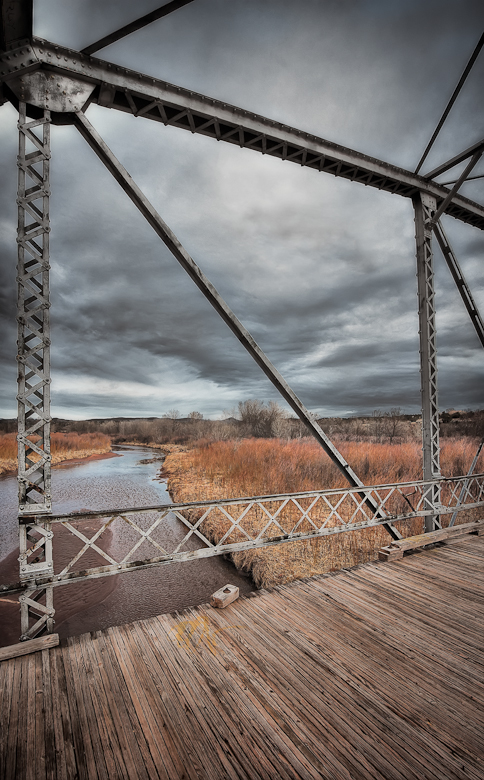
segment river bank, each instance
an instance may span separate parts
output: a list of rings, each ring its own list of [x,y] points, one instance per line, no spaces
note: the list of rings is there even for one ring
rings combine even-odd
[[[51,439],[51,466],[57,466],[72,462],[94,459],[101,456],[115,457],[111,451],[111,438],[103,434],[71,434],[53,433]],[[0,476],[9,476],[17,473],[17,443],[16,434],[0,434]],[[32,456],[32,460],[36,460],[35,452]]]

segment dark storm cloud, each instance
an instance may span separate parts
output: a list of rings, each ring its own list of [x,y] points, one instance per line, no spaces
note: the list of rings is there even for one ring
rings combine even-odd
[[[413,212],[407,200],[156,123],[92,106],[87,116],[267,354],[309,407],[326,414],[349,414],[396,406],[415,412],[419,405],[418,338]],[[312,0],[242,0],[236,3],[199,0],[98,54],[102,57],[246,108],[403,166],[414,168],[484,25],[484,11],[478,2],[356,0],[322,3]],[[52,353],[54,414],[67,416],[160,415],[173,406],[186,413],[196,408],[213,417],[245,397],[276,398],[273,388],[73,128],[55,126],[52,133]],[[482,353],[448,270],[436,249],[436,267],[441,395],[443,406],[482,406]],[[16,115],[7,104],[0,109],[0,162],[3,174],[0,204],[2,273],[2,391],[4,415],[15,412],[15,261]],[[36,34],[78,48],[158,6],[159,0],[126,1],[45,0],[36,4]],[[481,138],[482,54],[428,162],[427,170]],[[445,217],[446,228],[482,311],[484,304],[482,276],[483,233]],[[484,185],[479,181],[465,185],[468,197],[483,200]]]

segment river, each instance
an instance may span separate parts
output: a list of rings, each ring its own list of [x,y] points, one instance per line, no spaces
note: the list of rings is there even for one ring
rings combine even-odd
[[[92,580],[85,583],[59,586],[54,589],[54,604],[56,611],[55,629],[62,638],[126,623],[206,602],[214,591],[229,583],[239,586],[242,595],[255,589],[251,578],[237,571],[230,562],[219,556],[213,558],[170,565]],[[54,467],[52,473],[53,513],[114,508],[151,506],[172,503],[165,482],[156,477],[162,462],[147,462],[161,453],[148,448],[123,446],[114,449],[113,457]],[[2,476],[0,480],[0,534],[1,542],[0,583],[18,582],[17,480],[12,476]],[[19,608],[16,596],[0,597],[0,646],[17,642],[20,634]],[[109,548],[115,555],[132,531],[121,521],[117,521],[108,533]],[[54,548],[54,562],[60,558],[65,560],[78,549],[75,539],[63,529],[64,535]],[[179,520],[171,514],[163,522],[164,537],[179,541],[186,531]],[[142,548],[135,554],[135,559],[157,555],[156,550]],[[87,566],[81,559],[75,569]],[[79,530],[87,529],[85,524],[79,524]],[[101,560],[87,565],[102,565]]]

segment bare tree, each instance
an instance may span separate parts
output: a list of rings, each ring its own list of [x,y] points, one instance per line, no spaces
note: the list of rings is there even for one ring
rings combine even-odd
[[[288,435],[288,425],[286,412],[275,402],[270,400],[267,406],[261,401],[257,399],[249,399],[238,404],[238,419],[243,423],[243,434],[257,437],[266,438],[276,437]]]

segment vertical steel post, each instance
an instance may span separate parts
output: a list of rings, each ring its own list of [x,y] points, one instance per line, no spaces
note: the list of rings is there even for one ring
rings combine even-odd
[[[49,257],[50,133],[50,112],[45,110],[41,119],[33,120],[27,119],[25,103],[20,102],[19,109],[18,204],[18,355],[18,474],[19,494],[20,580],[27,583],[38,574],[53,574],[51,527],[47,517],[45,522],[28,521],[30,515],[51,512],[50,393]],[[53,622],[52,594],[44,589],[32,600],[34,591],[30,590],[21,599],[22,638],[31,638],[43,630],[52,630]],[[43,619],[30,626],[31,608],[33,604],[35,616],[41,612]],[[39,603],[41,598],[45,600],[45,605]]]
[[[436,201],[434,197],[421,192],[414,195],[413,202],[415,213],[417,272],[420,356],[423,457],[423,480],[432,480],[440,477],[439,416],[438,407],[435,311],[434,280],[432,245],[432,221],[436,208]],[[426,494],[426,509],[432,510],[433,514],[425,517],[425,532],[430,532],[439,527],[438,507],[440,503],[440,489],[436,484]]]

